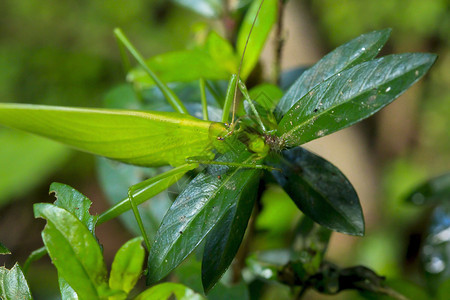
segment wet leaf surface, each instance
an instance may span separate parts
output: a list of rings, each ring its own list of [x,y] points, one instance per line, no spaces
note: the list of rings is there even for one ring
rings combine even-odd
[[[293,105],[280,121],[277,134],[284,140],[286,147],[293,147],[332,133],[358,122],[372,115],[394,100],[425,74],[435,61],[436,55],[431,54],[409,53],[410,54],[389,55],[376,60],[363,63],[334,75],[311,90],[303,97]]]
[[[149,254],[148,265],[149,270],[148,282],[152,283],[161,279],[182,262],[199,244],[213,228],[216,224],[229,210],[233,206],[252,178],[258,174],[260,170],[224,166],[212,165],[195,177],[175,201],[165,216],[159,229]],[[252,159],[250,153],[248,153],[241,143],[235,151],[230,151],[218,159],[221,161],[229,161],[241,163],[250,163]]]
[[[32,298],[28,284],[23,274],[21,269],[17,263],[16,263],[11,270],[6,269],[4,266],[0,267],[0,298],[4,300],[29,299],[31,300]]]
[[[213,287],[230,265],[234,258],[240,246],[245,233],[246,228],[253,209],[257,193],[260,172],[253,172],[250,179],[245,183],[246,185],[238,196],[236,201],[216,224],[207,237],[203,254],[202,269],[202,281],[205,292],[208,292]]]
[[[54,204],[72,213],[90,230],[93,235],[95,235],[95,227],[98,216],[92,216],[89,211],[90,207],[92,203],[88,198],[81,193],[75,189],[67,185],[55,182],[50,185],[50,193],[54,193],[57,199]]]
[[[292,85],[280,101],[277,107],[276,114],[277,118],[281,119],[284,114],[300,99],[315,86],[337,73],[357,64],[373,59],[378,53],[386,42],[390,35],[391,29],[385,29],[364,34],[337,48],[325,56],[312,67],[305,71]]]
[[[274,153],[268,162],[271,165],[282,170],[281,172],[276,170],[272,171],[272,175],[288,194],[301,211],[316,222],[332,230],[353,235],[364,235],[364,221],[362,211],[357,194],[349,181],[334,165],[322,158],[302,148],[298,147],[292,149],[286,150],[279,154]]]
[[[34,204],[34,211],[36,219],[39,217],[47,220],[47,224],[42,233],[42,238],[53,263],[56,267],[58,271],[58,276],[62,276],[81,298],[96,299],[103,295],[108,291],[108,287],[106,279],[107,272],[100,247],[96,239],[84,224],[68,211],[55,205],[43,203]]]

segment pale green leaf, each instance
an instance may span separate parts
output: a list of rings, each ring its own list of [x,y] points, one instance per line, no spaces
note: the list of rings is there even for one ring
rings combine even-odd
[[[205,298],[195,292],[187,287],[181,284],[175,283],[169,283],[165,283],[159,284],[148,289],[137,296],[134,300],[166,300],[171,299],[172,294],[173,296],[174,294],[177,300],[200,300]]]
[[[232,47],[229,42],[213,31],[208,36],[204,44],[193,49],[163,53],[152,57],[146,61],[148,65],[159,77],[164,82],[185,82],[197,80],[201,78],[213,80],[227,80],[232,74],[237,72],[238,61]],[[154,82],[142,68],[136,68],[128,73],[127,80],[134,83],[140,89],[154,85]]]
[[[116,254],[112,264],[109,282],[110,288],[114,290],[121,290],[128,294],[132,289],[141,275],[144,259],[145,251],[142,245],[143,237],[137,237],[127,242],[120,248]]]
[[[4,300],[13,300],[22,299],[24,300],[32,298],[28,284],[17,262],[10,271],[4,267],[0,267],[0,298]]]
[[[85,196],[75,189],[67,185],[55,182],[50,185],[50,193],[54,193],[57,199],[54,204],[72,213],[94,234],[95,227],[98,216],[92,216],[89,212],[90,207],[92,203],[90,199]]]
[[[47,224],[42,233],[42,237],[50,257],[53,263],[57,268],[59,276],[64,278],[81,299],[96,299],[106,294],[109,290],[106,278],[107,272],[100,247],[96,239],[84,224],[73,215],[64,209],[51,204],[40,203],[34,205],[34,212],[36,217],[40,217],[47,220]]]

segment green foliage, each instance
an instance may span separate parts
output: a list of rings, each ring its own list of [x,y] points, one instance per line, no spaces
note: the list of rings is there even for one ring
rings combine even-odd
[[[341,172],[337,168],[327,161],[302,148],[295,148],[283,151],[281,154],[274,154],[274,161],[273,166],[281,169],[281,172],[274,170],[272,174],[276,180],[283,188],[303,213],[321,225],[336,231],[356,235],[364,235],[364,221],[362,211],[357,194],[351,184]]]
[[[200,300],[204,298],[190,289],[180,284],[174,283],[163,283],[150,288],[139,295],[134,299],[139,300],[145,300],[150,299],[161,300],[165,300],[170,299],[171,295],[175,295],[176,298],[182,300]]]
[[[201,78],[216,80],[227,79],[232,74],[237,72],[237,58],[232,47],[228,41],[224,39],[215,32],[211,32],[208,36],[203,44],[196,46],[195,49],[164,53],[153,57],[145,62],[164,82],[187,82]],[[129,71],[128,80],[134,83],[137,88],[142,89],[152,86],[155,82],[141,68]],[[180,70],[189,70],[189,72],[180,72]]]
[[[259,170],[253,169],[235,168],[211,166],[194,178],[173,204],[165,216],[156,235],[154,243],[150,251],[148,264],[151,271],[148,276],[148,281],[152,283],[160,280],[184,260],[207,235],[221,218],[236,205],[236,200],[246,194],[247,185],[253,182],[258,176]],[[238,151],[226,153],[219,161],[226,161],[246,163],[250,162],[250,154],[241,147]],[[223,268],[218,268],[218,272],[223,272]]]
[[[32,297],[26,280],[18,264],[15,264],[11,270],[9,270],[4,267],[0,267],[0,294],[1,298],[5,300],[24,299],[32,299]]]
[[[277,18],[278,4],[276,0],[266,0],[260,9],[260,1],[253,1],[249,9],[242,22],[237,38],[237,43],[236,48],[238,57],[242,57],[245,48],[245,59],[243,62],[240,76],[245,80],[249,76],[259,59],[260,54],[267,38]],[[258,12],[259,10],[259,16],[256,18]]]
[[[280,121],[278,135],[286,142],[286,146],[293,147],[334,132],[344,128],[362,120],[373,114],[394,100],[424,75],[436,60],[436,56],[431,54],[404,54],[402,55],[392,55],[360,64],[354,67],[334,75],[330,78],[312,89],[294,105],[290,109]]]
[[[221,15],[222,11],[222,4],[220,0],[197,0],[193,1],[185,0],[171,0],[174,2],[185,7],[194,11],[206,17],[218,17]]]
[[[99,216],[89,214],[91,201],[73,188],[54,182],[49,189],[58,197],[54,204],[34,204],[35,217],[45,219],[47,223],[42,233],[45,248],[33,254],[27,264],[47,251],[56,268],[63,299],[127,299],[141,275],[145,252],[141,244],[145,241],[149,252],[146,271],[148,284],[153,284],[166,277],[192,253],[202,256],[201,268],[195,263],[195,271],[201,271],[202,290],[215,300],[228,295],[247,295],[246,288],[227,288],[218,280],[238,282],[243,266],[243,259],[247,258],[247,270],[256,282],[259,278],[288,285],[300,297],[309,287],[326,294],[335,294],[347,288],[370,293],[395,294],[374,271],[362,266],[342,268],[324,260],[332,231],[355,235],[364,235],[364,217],[355,189],[338,168],[322,158],[298,146],[347,127],[369,117],[394,100],[428,72],[436,59],[436,55],[421,53],[397,54],[374,59],[391,34],[389,29],[367,33],[337,48],[300,76],[285,94],[276,85],[262,84],[247,91],[244,81],[254,70],[265,42],[276,21],[279,1],[266,0],[261,7],[259,1],[252,2],[242,19],[233,41],[226,40],[213,31],[190,49],[161,54],[145,60],[119,28],[114,31],[122,51],[126,48],[141,66],[132,70],[125,52],[122,56],[131,86],[122,86],[107,95],[105,109],[81,108],[0,103],[0,124],[44,136],[84,151],[114,159],[117,163],[102,161],[98,165],[115,205]],[[249,255],[247,247],[232,271],[233,280],[227,279],[226,272],[237,255],[247,231],[250,238],[257,218],[262,195],[271,183],[280,186],[304,216],[293,232],[289,248]],[[126,212],[132,208],[142,236],[131,240],[121,247],[114,258],[109,279],[101,247],[95,235],[95,226]],[[449,216],[448,205],[436,206],[425,248],[433,250],[430,263],[439,255],[444,265],[448,265],[448,241],[436,243],[443,217]],[[135,299],[167,299],[173,295],[179,299],[204,299],[201,295],[184,285],[169,282],[149,287]],[[157,195],[186,175],[190,177],[173,202],[168,195],[163,195],[165,206],[157,208],[154,197],[147,211],[161,216],[144,215],[144,223],[136,206]],[[448,177],[443,177],[424,185],[411,197],[442,197],[448,193]],[[227,13],[217,1],[198,0],[191,9],[207,17],[217,17]],[[243,110],[235,107],[238,88],[244,99]],[[2,290],[29,290],[9,283]],[[448,276],[447,270],[437,272],[439,284]],[[121,163],[150,167],[146,170],[128,166],[121,169]],[[15,270],[17,282],[25,282],[22,273]],[[156,168],[169,165],[176,167],[168,171]],[[195,81],[199,82],[200,92],[193,92]],[[232,76],[226,89],[222,81]],[[188,7],[188,1],[172,1]],[[192,103],[200,94],[203,102]],[[209,107],[214,102],[224,108]],[[129,194],[121,194],[127,187]]]
[[[11,254],[11,252],[7,249],[9,248],[6,248],[1,242],[0,244],[0,254],[4,255],[5,254]]]
[[[332,76],[344,70],[361,63],[374,58],[378,53],[386,42],[389,37],[391,29],[384,29],[386,30],[376,31],[362,35],[340,46],[325,56],[313,66],[304,72],[291,86],[280,101],[277,107],[277,115],[280,120],[288,111],[297,101],[305,96],[313,87],[326,80]]]
[[[76,190],[66,185],[59,183],[52,183],[50,186],[50,193],[54,193],[57,199],[54,203],[55,205],[68,211],[72,213],[79,220],[94,234],[95,227],[97,219],[97,216],[90,215],[89,210],[92,203],[88,198]]]
[[[106,266],[103,259],[100,247],[95,238],[86,226],[72,214],[66,210],[57,206],[49,204],[37,204],[34,206],[35,216],[46,219],[48,223],[42,233],[42,237],[46,248],[54,264],[58,271],[59,276],[64,278],[67,282],[81,298],[94,299],[105,296],[108,291],[106,276]]]
[[[114,290],[120,290],[128,294],[136,284],[141,274],[145,251],[141,244],[142,244],[143,238],[137,237],[124,244],[118,251],[112,264],[109,282],[110,288]],[[124,297],[120,298],[117,295],[115,299],[124,299]]]

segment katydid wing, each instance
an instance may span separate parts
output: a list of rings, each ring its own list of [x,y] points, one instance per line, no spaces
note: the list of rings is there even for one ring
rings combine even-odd
[[[0,104],[0,123],[18,129],[44,136],[74,147],[80,150],[107,157],[127,163],[144,166],[180,165],[184,163],[186,158],[192,156],[204,156],[211,157],[207,150],[208,146],[217,141],[217,137],[224,134],[226,130],[225,126],[220,123],[200,120],[185,114],[166,112],[154,112],[77,108],[16,104]]]

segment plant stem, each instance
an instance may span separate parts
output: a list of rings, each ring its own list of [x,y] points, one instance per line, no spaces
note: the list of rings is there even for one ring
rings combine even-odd
[[[285,0],[278,0],[278,13],[276,29],[275,42],[274,65],[272,82],[279,85],[280,79],[281,68],[282,52],[285,41],[283,33],[283,26],[284,10]]]

